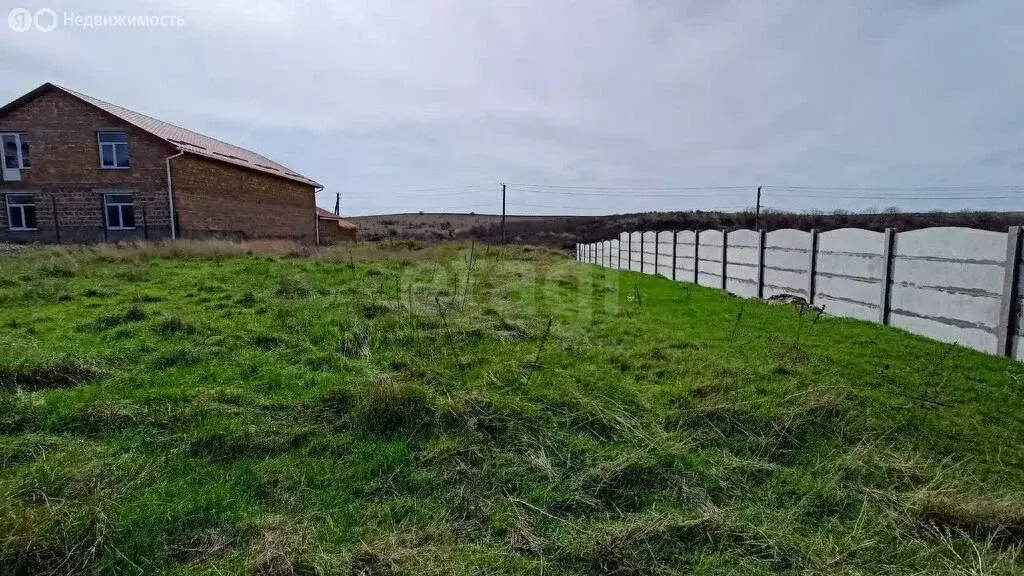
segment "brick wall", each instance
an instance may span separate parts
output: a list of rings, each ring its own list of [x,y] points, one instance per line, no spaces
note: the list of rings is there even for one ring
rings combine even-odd
[[[318,218],[318,222],[320,233],[319,238],[320,244],[327,245],[334,244],[340,242],[355,242],[358,238],[358,233],[356,229],[345,227],[340,227],[338,221],[324,218]]]
[[[170,222],[165,180],[165,158],[174,153],[174,149],[162,141],[71,96],[52,89],[0,118],[0,132],[28,132],[32,168],[22,171],[22,182],[0,182],[0,242],[55,242],[59,234],[60,242],[88,242],[138,237],[160,238],[170,236]],[[102,191],[133,190],[135,197],[136,231],[105,231],[102,204]],[[124,170],[100,169],[97,131],[114,130],[127,132],[130,142],[131,168]],[[38,231],[32,232],[9,230],[4,195],[11,192],[33,194],[36,204]],[[143,213],[148,227],[143,230]]]
[[[178,152],[173,146],[78,99],[57,90],[49,90],[0,118],[0,132],[27,132],[32,168],[22,171],[21,182],[0,182],[0,242],[93,242],[134,238],[160,239],[170,237],[170,217],[166,180],[166,158]],[[176,210],[182,237],[290,238],[306,242],[316,241],[314,187],[194,155],[188,155],[171,160]],[[133,191],[136,231],[112,231],[105,228],[102,193],[122,190]],[[113,170],[100,168],[97,131],[120,130],[128,134],[131,169]],[[36,206],[38,231],[10,231],[4,194],[11,193],[32,193]]]
[[[314,188],[309,185],[197,156],[187,155],[171,161],[175,204],[181,237],[188,238],[223,236],[242,238],[276,238],[293,239],[310,243],[315,242],[316,234]]]

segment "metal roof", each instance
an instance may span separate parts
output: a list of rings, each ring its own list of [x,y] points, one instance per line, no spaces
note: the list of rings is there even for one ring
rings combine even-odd
[[[168,143],[182,151],[266,173],[317,187],[323,187],[319,183],[298,173],[259,154],[245,149],[145,115],[51,83],[47,83],[18,99],[0,108],[0,115],[33,99],[45,90],[56,89],[96,107]]]

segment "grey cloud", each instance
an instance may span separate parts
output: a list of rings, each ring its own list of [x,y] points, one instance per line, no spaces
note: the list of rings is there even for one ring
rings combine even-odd
[[[492,194],[404,195],[400,191],[484,183],[495,191],[500,181],[588,186],[703,186],[775,184],[814,186],[936,186],[1017,184],[1023,176],[1024,36],[1019,31],[1024,5],[1014,0],[927,2],[674,2],[670,0],[501,2],[458,1],[345,3],[312,1],[72,2],[46,2],[56,10],[92,14],[174,14],[186,19],[184,28],[154,30],[56,30],[50,33],[0,31],[6,71],[0,97],[6,101],[47,80],[255,149],[327,184],[323,205],[338,191],[351,197],[345,207],[358,213],[416,210],[467,210],[496,203]],[[521,212],[591,213],[750,205],[750,192],[709,192],[707,197],[654,198],[628,194],[588,199],[520,192],[512,200]],[[889,203],[822,195],[811,198],[778,193],[768,202],[787,208],[861,208]],[[978,202],[900,200],[892,202],[907,208],[977,208]],[[1016,200],[990,200],[987,208],[1024,208]]]

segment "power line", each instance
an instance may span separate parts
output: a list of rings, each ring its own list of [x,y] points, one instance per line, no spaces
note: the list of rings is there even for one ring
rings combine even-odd
[[[725,193],[747,193],[752,189],[734,189],[730,188],[714,189],[702,189],[705,190],[715,190],[715,192],[708,191],[703,193],[651,193],[643,192],[624,194],[625,190],[621,192],[575,192],[563,191],[541,190],[526,188],[522,188],[517,191],[525,193],[558,196],[601,197],[632,198],[642,197],[643,198],[655,198],[659,197],[666,198],[702,197],[719,196]]]
[[[953,186],[915,186],[911,187],[889,186],[833,186],[829,185],[815,186],[806,186],[772,185],[764,188],[777,189],[802,190],[832,190],[855,191],[906,191],[911,192],[934,191],[961,191],[1007,189],[1024,189],[1023,185],[975,185]]]
[[[755,186],[705,186],[683,187],[656,187],[634,186],[580,186],[558,185],[535,184],[519,183],[509,183],[508,186],[519,186],[531,188],[544,188],[564,190],[631,191],[670,191],[677,190],[681,191],[692,190],[738,190],[751,189]]]

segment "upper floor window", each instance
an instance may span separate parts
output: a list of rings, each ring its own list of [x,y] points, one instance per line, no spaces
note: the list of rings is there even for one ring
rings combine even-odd
[[[99,132],[98,136],[100,152],[101,167],[114,169],[130,167],[130,160],[127,134],[124,132]]]
[[[29,153],[29,147],[28,138],[26,133],[4,133],[0,135],[0,142],[2,142],[4,163],[4,169],[16,170],[31,168]]]
[[[37,230],[36,213],[36,208],[33,195],[29,194],[8,194],[5,196],[7,211],[9,229],[16,231]]]

